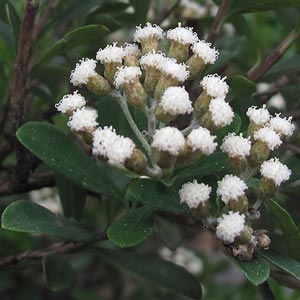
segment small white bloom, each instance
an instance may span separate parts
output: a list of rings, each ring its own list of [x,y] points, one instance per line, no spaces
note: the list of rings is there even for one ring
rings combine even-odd
[[[141,52],[136,44],[125,43],[124,48],[124,57],[128,56],[132,56],[132,55],[136,56],[140,56]]]
[[[233,213],[235,212],[230,211],[228,214],[224,214],[221,218],[218,219],[219,223],[216,229],[216,236],[226,244],[228,244],[233,243],[236,237],[243,231],[245,224],[245,215],[241,215],[237,212]]]
[[[225,81],[226,77],[221,78],[218,74],[214,74],[212,75],[208,75],[204,77],[200,83],[200,84],[209,96],[214,97],[212,98],[225,97],[229,91],[229,87]]]
[[[203,17],[207,14],[207,10],[205,6],[202,6],[197,3],[193,1],[187,0],[183,0],[180,2],[180,6],[183,8],[182,15],[183,18],[191,19],[195,19],[195,20],[199,19]]]
[[[163,73],[176,79],[180,82],[184,82],[189,76],[188,66],[183,63],[178,64],[176,61],[176,59],[170,58],[166,58],[162,60],[159,66],[159,68]]]
[[[157,25],[149,23],[148,23],[145,25],[147,26],[141,27],[141,25],[136,27],[136,30],[133,36],[134,43],[135,42],[141,42],[141,40],[150,38],[155,37],[160,40],[163,36],[163,29],[161,28]]]
[[[284,136],[288,137],[292,135],[295,129],[295,125],[292,122],[292,118],[282,118],[281,119],[280,114],[276,114],[276,116],[270,119],[270,127],[275,131],[280,134],[284,135]]]
[[[172,115],[189,114],[193,111],[192,103],[189,98],[189,94],[187,92],[184,87],[170,87],[165,90],[165,91],[163,95],[159,104],[159,105],[162,109],[164,113],[168,113]]]
[[[164,128],[156,130],[156,131],[153,137],[152,147],[155,148],[159,149],[160,151],[164,151],[169,153],[172,155],[176,156],[178,155],[180,151],[182,151],[185,145],[185,140],[183,135],[177,128],[171,127],[164,127]]]
[[[246,114],[252,122],[253,122],[258,125],[263,125],[267,123],[269,121],[270,117],[269,111],[267,110],[265,105],[263,105],[263,107],[258,109],[256,106],[249,107],[246,113]]]
[[[254,132],[254,138],[255,140],[259,140],[267,144],[268,148],[273,151],[275,149],[279,147],[282,143],[282,142],[279,135],[271,128],[267,126],[266,126]]]
[[[192,51],[206,63],[204,64],[212,64],[217,60],[219,53],[215,48],[211,46],[211,43],[207,43],[206,41],[202,40],[200,40],[192,45]],[[225,96],[225,94],[221,93],[221,96]]]
[[[70,94],[64,95],[63,98],[54,106],[58,109],[57,110],[63,113],[71,112],[73,111],[86,105],[86,101],[84,97],[79,94],[77,90]]]
[[[261,174],[261,175],[266,178],[273,180],[275,182],[276,186],[280,186],[280,184],[290,179],[291,174],[291,170],[285,165],[280,162],[278,158],[273,158],[269,160],[262,163],[260,170]]]
[[[139,67],[132,66],[128,67],[127,66],[123,66],[119,68],[114,77],[114,85],[118,88],[124,84],[125,83],[129,83],[133,81],[137,78],[139,78],[142,74],[142,73]]]
[[[234,115],[233,111],[231,107],[224,99],[225,98],[216,98],[212,99],[209,105],[209,112],[210,110],[212,116],[212,120],[217,127],[223,127],[230,124],[232,122]]]
[[[109,127],[105,126],[104,128],[99,128],[93,132],[93,146],[92,151],[94,155],[99,155],[105,158],[107,158],[110,151],[118,136],[115,131],[111,126]]]
[[[100,48],[97,53],[96,55],[96,59],[100,61],[102,64],[107,63],[122,63],[122,59],[123,59],[125,54],[124,51],[123,47],[119,47],[118,48],[117,43],[115,43],[111,45],[108,45],[103,49]]]
[[[68,124],[68,125],[71,129],[72,130],[77,132],[82,131],[87,131],[89,132],[95,128],[98,124],[96,120],[98,116],[98,114],[96,110],[91,108],[83,107],[81,109],[77,109],[69,119]]]
[[[165,54],[161,52],[157,52],[153,51],[143,55],[140,59],[140,65],[143,67],[147,66],[148,67],[153,67],[157,69],[158,69],[160,65],[163,61],[165,58]]]
[[[231,200],[235,200],[237,201],[239,197],[244,195],[247,188],[247,186],[243,180],[236,176],[227,174],[221,181],[218,181],[217,195],[220,196],[222,201],[226,204]]]
[[[185,203],[187,204],[189,208],[197,208],[199,205],[204,203],[208,201],[212,190],[210,186],[207,185],[202,183],[198,183],[195,179],[193,182],[189,182],[182,185],[181,189],[179,191],[180,201],[181,203]]]
[[[203,154],[208,155],[212,153],[216,150],[217,144],[217,143],[213,141],[217,138],[216,137],[211,135],[209,130],[205,128],[201,127],[200,127],[196,129],[193,129],[187,137],[187,144],[191,147],[193,151],[200,150]]]
[[[95,70],[97,62],[96,60],[85,58],[83,58],[77,63],[75,68],[71,73],[70,78],[70,82],[75,86],[80,86],[84,84],[87,84],[90,77],[97,75],[96,71]]]
[[[251,142],[249,137],[247,138],[243,138],[242,136],[238,136],[234,133],[230,133],[223,139],[223,143],[220,148],[221,148],[221,150],[229,155],[229,157],[237,157],[245,158],[245,157],[250,155],[251,146]]]
[[[286,106],[286,102],[281,93],[277,93],[271,97],[267,103],[267,106],[270,107],[276,108],[277,110],[281,111],[285,110]]]
[[[193,32],[193,28],[189,27],[181,27],[179,23],[179,26],[173,29],[168,30],[167,35],[167,39],[176,41],[177,42],[184,45],[187,44],[191,44],[195,43],[198,39],[197,33]]]

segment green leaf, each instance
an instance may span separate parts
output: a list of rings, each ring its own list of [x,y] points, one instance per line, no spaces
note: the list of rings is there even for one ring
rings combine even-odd
[[[86,200],[86,190],[77,185],[72,181],[67,178],[63,175],[57,174],[56,178],[56,182],[60,199],[65,216],[69,218],[73,218],[76,220],[80,220],[82,217]]]
[[[20,26],[21,22],[17,13],[14,7],[8,2],[5,7],[8,21],[11,33],[11,36],[12,42],[15,52],[17,52],[18,42],[19,38],[19,34]]]
[[[68,219],[63,216],[57,215],[40,205],[23,200],[19,200],[9,205],[4,211],[2,215],[2,228],[13,231],[37,234],[44,234],[61,238],[65,240],[79,242],[89,242],[93,237],[93,233],[90,232],[81,227],[80,223]]]
[[[158,286],[168,290],[176,294],[187,298],[200,300],[202,296],[201,286],[196,278],[195,278],[183,268],[170,262],[154,257],[141,256],[128,251],[101,249],[100,254],[104,259],[107,262],[115,266],[115,267],[123,269],[136,277],[144,279]]]
[[[94,41],[98,40],[108,32],[108,30],[105,26],[99,25],[88,25],[86,26],[80,27],[67,33],[64,37],[56,42],[43,56],[38,63],[39,66],[46,61],[56,56],[60,55],[81,45],[90,43]]]
[[[237,114],[235,114],[232,122],[228,125],[218,130],[217,130],[216,134],[217,138],[217,142],[220,146],[221,145],[224,138],[224,137],[230,133],[237,133],[240,131],[241,125],[241,119],[239,115]]]
[[[246,277],[251,283],[255,285],[259,285],[266,281],[269,278],[270,270],[269,264],[266,261],[260,257],[256,257],[251,261],[247,262],[239,260],[229,256],[227,256],[233,263]]]
[[[121,199],[120,193],[115,185],[107,175],[105,166],[101,163],[97,163],[87,156],[83,151],[71,138],[64,134],[61,130],[50,124],[37,122],[28,122],[17,131],[17,136],[20,142],[42,160],[50,167],[72,180],[80,186],[97,193],[106,195]]]
[[[182,213],[186,214],[190,212],[188,208],[185,204],[180,204],[180,201],[178,193],[178,188],[173,187],[169,188],[165,186],[161,183],[150,179],[138,179],[132,181],[129,185],[126,194],[126,199],[135,203],[140,203],[146,205],[151,208],[157,210],[162,211],[166,211],[174,213]]]
[[[122,248],[135,246],[143,241],[151,234],[152,230],[152,222],[153,224],[152,215],[152,211],[147,207],[141,207],[130,212],[122,217],[109,227],[107,233],[109,239],[116,245]]]
[[[297,279],[300,280],[300,262],[297,261],[291,258],[285,256],[279,253],[272,250],[264,250],[266,251],[261,251],[260,250],[259,255],[268,261],[275,266],[284,271],[288,273]]]
[[[147,16],[148,11],[150,6],[150,0],[142,0],[144,1],[138,0],[130,0],[130,4],[134,7],[134,15],[133,19],[135,20],[136,24],[142,24],[146,22]]]
[[[221,152],[216,152],[208,156],[204,156],[201,158],[195,163],[189,167],[185,168],[184,170],[180,172],[174,177],[172,179],[173,182],[185,182],[190,180],[195,179],[195,177],[199,178],[208,175],[216,174],[218,173],[225,172],[227,169],[227,163],[226,154],[225,154]]]
[[[289,254],[292,258],[299,261],[300,259],[300,251],[299,253],[300,245],[300,234],[299,230],[296,225],[289,213],[277,203],[272,200],[265,202],[265,204],[269,213],[273,216],[276,222],[280,227],[283,233],[283,235]]]
[[[231,82],[230,88],[231,90],[231,98],[238,101],[242,101],[244,97],[245,98],[251,96],[252,94],[256,92],[256,87],[255,83],[251,81],[245,77],[240,75],[236,75],[238,76],[234,76]]]
[[[225,50],[220,49],[220,54],[218,58],[215,63],[211,65],[205,70],[205,74],[209,74],[217,72],[217,71],[227,63],[233,59],[238,53],[238,52],[229,51],[224,49]]]
[[[72,267],[64,258],[59,255],[55,253],[49,253],[43,257],[42,263],[43,267],[44,280],[47,288],[52,291],[55,292],[71,288],[75,283],[75,273]]]

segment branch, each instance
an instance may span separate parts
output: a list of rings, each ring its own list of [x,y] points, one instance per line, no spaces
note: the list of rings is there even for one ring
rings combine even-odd
[[[299,35],[299,33],[294,30],[273,50],[273,52],[262,61],[261,64],[252,70],[249,71],[247,75],[248,79],[252,81],[256,81],[268,71],[284,54],[294,42]]]
[[[208,41],[206,42],[214,43],[216,39],[220,32],[221,27],[223,23],[224,17],[227,12],[228,8],[229,8],[230,0],[223,0],[220,5],[218,9],[217,14],[211,27],[211,29],[206,40]]]

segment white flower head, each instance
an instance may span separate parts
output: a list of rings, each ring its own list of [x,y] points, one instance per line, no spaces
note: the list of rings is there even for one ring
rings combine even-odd
[[[234,133],[229,133],[223,140],[223,142],[220,148],[223,152],[227,153],[229,157],[239,157],[244,158],[250,155],[251,146],[251,142],[249,137],[247,138],[243,138],[242,136],[238,136]]]
[[[126,43],[125,44],[123,50],[124,48],[124,54],[125,58],[127,56],[140,56],[141,52],[136,44]]]
[[[272,107],[276,108],[277,110],[281,111],[285,110],[286,106],[286,101],[283,97],[281,93],[277,93],[274,95],[268,100],[267,105],[269,108]]]
[[[243,180],[236,176],[227,174],[221,181],[218,181],[217,195],[220,196],[222,201],[227,205],[230,200],[234,200],[237,201],[239,197],[245,195],[245,191],[247,188],[247,186]]]
[[[202,183],[198,183],[195,179],[193,182],[190,182],[183,184],[179,192],[180,200],[181,203],[185,203],[187,204],[189,208],[197,208],[199,204],[202,204],[208,201],[211,193],[212,189],[211,187],[207,185]]]
[[[165,91],[163,95],[159,104],[160,107],[162,108],[163,112],[168,113],[172,115],[189,114],[193,111],[192,103],[189,98],[189,94],[187,92],[184,87],[170,87],[165,90]]]
[[[190,0],[183,0],[180,2],[180,6],[183,8],[182,15],[183,18],[191,19],[195,19],[195,20],[199,19],[203,17],[207,14],[207,10],[205,6],[202,6],[195,2]]]
[[[64,95],[63,97],[55,106],[59,112],[66,113],[74,111],[79,108],[81,108],[86,105],[86,101],[84,97],[79,94],[77,90],[70,94]]]
[[[288,181],[291,175],[291,170],[285,165],[280,162],[278,158],[273,158],[269,160],[264,162],[263,163],[260,168],[260,172],[263,177],[270,179],[274,181],[276,186],[280,186],[282,182]]]
[[[198,39],[197,33],[193,32],[193,28],[189,27],[181,27],[181,25],[179,22],[179,26],[173,29],[168,30],[167,35],[167,39],[178,42],[179,43],[184,45],[188,44],[192,44],[196,42]]]
[[[156,131],[153,137],[152,147],[158,149],[158,150],[170,153],[172,155],[176,156],[178,155],[180,151],[182,151],[185,145],[185,140],[183,135],[177,128],[171,127],[164,127],[164,128],[156,130]]]
[[[213,75],[208,75],[204,77],[200,83],[200,84],[207,94],[213,98],[224,97],[226,96],[229,90],[229,87],[225,81],[226,77],[221,78],[218,74],[211,74]]]
[[[136,30],[134,34],[133,33],[133,38],[134,42],[141,42],[141,41],[146,39],[155,37],[156,38],[159,40],[160,39],[163,37],[163,29],[161,28],[157,25],[149,23],[147,23],[146,26],[142,27],[141,26],[141,25],[136,27]]]
[[[295,129],[295,125],[292,122],[292,118],[282,118],[281,119],[280,114],[276,114],[276,116],[270,119],[270,126],[274,131],[287,137],[291,136],[293,133]]]
[[[191,147],[193,151],[200,150],[203,154],[208,155],[212,153],[216,150],[217,144],[214,140],[216,139],[216,136],[211,135],[209,130],[205,128],[201,127],[200,127],[196,129],[193,129],[187,137],[187,144]]]
[[[202,59],[205,63],[206,64],[213,64],[217,59],[219,55],[219,52],[215,48],[211,46],[211,43],[207,43],[206,41],[202,40],[200,40],[192,45],[192,49],[193,53]],[[223,96],[222,93],[221,96]]]
[[[183,82],[188,79],[189,75],[188,67],[186,64],[182,63],[178,64],[176,61],[176,59],[170,58],[164,58],[166,59],[162,60],[159,66],[160,71],[164,73],[168,76],[170,76],[176,79],[180,82]]]
[[[252,122],[253,122],[258,125],[263,125],[267,123],[269,121],[270,117],[269,111],[267,109],[265,105],[264,104],[262,108],[258,108],[255,106],[249,107],[246,113],[246,114]]]
[[[96,55],[96,59],[100,61],[102,63],[122,63],[123,57],[124,59],[125,53],[123,47],[119,47],[118,48],[117,43],[115,43],[111,45],[108,45],[103,49],[100,48],[97,53]]]
[[[92,77],[96,76],[97,74],[95,70],[97,62],[96,60],[85,58],[83,58],[77,63],[75,68],[71,73],[70,78],[70,82],[75,86],[80,86],[88,83],[89,78]]]
[[[237,212],[233,213],[235,212],[230,211],[228,214],[224,214],[221,218],[218,219],[219,223],[216,229],[216,234],[218,238],[226,244],[228,244],[233,243],[236,237],[243,231],[245,224],[245,215],[241,215]]]
[[[121,66],[123,67],[119,67],[114,77],[114,85],[118,88],[124,84],[124,83],[128,83],[132,82],[138,78],[142,75],[142,73],[139,67],[133,66]]]
[[[234,115],[233,111],[231,107],[224,99],[225,98],[215,98],[213,99],[212,99],[209,105],[209,111],[211,114],[213,123],[218,127],[223,127],[230,124],[232,122]]]
[[[149,52],[141,57],[140,60],[140,65],[143,67],[153,67],[157,69],[158,69],[160,65],[163,61],[165,59],[165,55],[163,52],[159,52],[151,51],[153,52]]]
[[[279,147],[282,143],[279,134],[276,133],[273,129],[268,126],[266,126],[254,132],[254,140],[258,140],[263,142],[267,144],[268,148],[273,151],[275,149]]]
[[[98,124],[97,120],[98,114],[96,110],[91,108],[83,107],[81,109],[77,109],[69,119],[68,124],[68,125],[71,129],[72,130],[77,132],[82,131],[86,131],[90,132],[94,130],[94,129]]]
[[[104,128],[99,128],[93,132],[93,146],[92,151],[94,155],[100,155],[105,158],[107,158],[108,154],[111,150],[113,145],[118,137],[118,136],[115,131],[111,126],[109,127],[105,126]]]

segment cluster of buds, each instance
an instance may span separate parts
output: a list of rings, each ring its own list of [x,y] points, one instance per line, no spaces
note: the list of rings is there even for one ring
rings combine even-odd
[[[64,96],[56,106],[59,111],[68,115],[70,129],[80,135],[91,146],[93,156],[113,166],[153,178],[160,179],[170,175],[175,168],[183,168],[193,163],[201,157],[211,155],[218,147],[216,136],[217,130],[228,125],[233,121],[234,113],[226,99],[229,89],[226,77],[222,78],[217,74],[202,76],[205,67],[215,62],[218,57],[218,51],[210,44],[200,40],[192,28],[179,26],[164,33],[159,26],[148,23],[144,27],[138,26],[133,36],[133,41],[137,43],[120,46],[115,43],[99,50],[95,59],[82,58],[71,73],[71,83],[75,86],[84,86],[96,96],[110,95],[117,101],[142,147],[140,150],[131,139],[120,135],[111,127],[98,127],[98,112],[86,106],[88,102],[76,91],[72,94]],[[266,108],[250,107],[247,112],[250,122],[247,138],[230,132],[225,138],[219,148],[226,153],[230,173],[217,183],[217,195],[223,203],[222,213],[216,222],[211,222],[211,213],[210,196],[213,189],[206,184],[195,181],[184,184],[179,192],[180,200],[190,207],[192,215],[206,224],[213,223],[217,238],[225,245],[229,245],[233,255],[245,260],[251,259],[255,249],[268,247],[267,236],[264,231],[253,231],[250,224],[248,199],[246,194],[247,188],[246,178],[259,166],[262,177],[259,184],[258,198],[263,199],[272,197],[280,184],[289,179],[290,170],[276,159],[267,160],[271,152],[293,133],[294,127],[290,119],[281,118],[279,114],[272,118]],[[136,108],[148,119],[148,129],[142,132],[135,123],[128,105]],[[188,80],[193,84],[199,84],[201,92],[193,103],[185,84]],[[190,119],[190,123],[183,131],[172,125],[180,115]],[[163,53],[160,49],[160,41],[166,37],[170,44],[168,53]],[[102,75],[96,72],[98,60],[103,66],[104,71]]]

